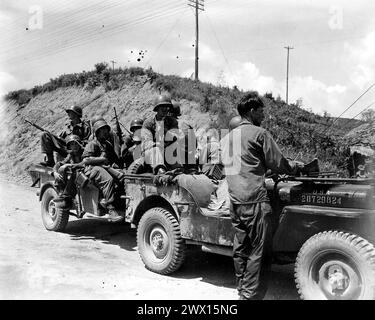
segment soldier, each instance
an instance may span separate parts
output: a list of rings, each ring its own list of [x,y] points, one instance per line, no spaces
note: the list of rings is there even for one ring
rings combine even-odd
[[[197,150],[197,138],[193,127],[187,122],[180,119],[181,113],[180,102],[174,101],[168,115],[165,119],[166,126],[170,131],[170,137],[176,137],[173,142],[177,142],[177,148],[173,148],[177,152],[179,152],[178,162],[174,167],[183,166],[186,172],[195,173],[198,169],[196,154]]]
[[[105,199],[104,205],[108,210],[110,222],[119,222],[124,218],[116,210],[114,205],[115,197],[115,179],[121,180],[123,173],[112,168],[119,163],[119,147],[118,142],[110,127],[104,119],[97,119],[93,126],[93,130],[95,138],[88,143],[85,148],[82,156],[84,165],[86,166],[84,172],[90,179],[101,191]]]
[[[304,169],[300,163],[287,160],[267,130],[259,127],[264,118],[264,104],[260,98],[248,93],[243,97],[237,107],[239,114],[242,118],[240,125],[228,134],[228,138],[223,144],[223,159],[227,179],[231,205],[230,211],[235,234],[233,248],[233,255],[238,292],[241,300],[252,299],[263,299],[267,288],[267,271],[269,271],[271,262],[272,234],[270,220],[271,208],[265,185],[265,171],[270,168],[273,172],[293,175]]]
[[[91,134],[91,130],[89,122],[82,120],[82,109],[78,106],[74,105],[67,109],[66,110],[70,121],[66,124],[66,128],[61,133],[59,136],[62,140],[58,140],[50,134],[44,131],[41,137],[41,151],[45,154],[44,161],[40,162],[41,165],[53,167],[55,163],[54,156],[54,152],[57,153],[59,158],[65,158],[67,154],[66,144],[64,143],[64,139],[68,136],[72,134],[77,135],[81,139],[81,143],[85,145]]]
[[[82,160],[83,146],[82,146],[80,137],[76,135],[69,135],[66,139],[66,148],[68,153],[67,157],[63,160],[56,163],[53,169],[52,175],[55,179],[55,184],[61,196],[72,197],[76,196],[76,188],[75,184],[76,172],[76,168],[83,166],[81,162]]]
[[[166,125],[164,121],[170,111],[172,104],[170,97],[164,94],[157,97],[154,103],[153,111],[157,113],[144,121],[141,132],[142,144],[142,150],[147,164],[150,164],[155,174],[161,174],[165,172],[167,168],[164,160],[165,134],[169,129]]]
[[[209,130],[207,134],[207,142],[204,146],[200,152],[199,157],[202,173],[215,180],[220,180],[224,178],[223,166],[221,160],[221,145],[223,140],[219,142],[217,136],[213,130]],[[239,116],[235,116],[230,120],[229,125],[229,130],[231,131],[240,125],[243,119]]]
[[[203,136],[204,143],[203,147],[199,155],[199,161],[201,168],[202,173],[213,179],[217,180],[221,180],[223,178],[222,165],[220,162],[220,143],[217,134],[214,129],[209,129],[207,133]]]
[[[141,129],[143,125],[143,119],[138,118],[131,120],[130,128],[130,132],[125,136],[123,145],[121,149],[121,156],[127,168],[134,160],[140,157],[141,153],[140,146],[141,138],[140,140]]]

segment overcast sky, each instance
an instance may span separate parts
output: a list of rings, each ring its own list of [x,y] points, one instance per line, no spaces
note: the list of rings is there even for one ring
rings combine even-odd
[[[270,92],[285,99],[286,65],[286,46],[291,46],[290,58],[289,103],[301,98],[303,107],[318,113],[326,111],[337,117],[368,88],[375,82],[375,0],[339,1],[313,0],[205,0],[205,11],[200,13],[200,55],[199,76],[202,81],[254,90],[261,93]],[[10,90],[33,87],[61,74],[93,69],[96,62],[116,60],[115,67],[124,66],[151,67],[158,72],[190,77],[194,71],[195,18],[193,9],[187,5],[188,0],[94,0],[87,1],[59,0],[0,0],[0,42],[0,94]],[[344,116],[353,117],[375,100],[375,87],[356,103]]]

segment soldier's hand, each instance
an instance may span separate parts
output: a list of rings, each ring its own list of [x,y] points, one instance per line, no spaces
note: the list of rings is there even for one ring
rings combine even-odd
[[[64,180],[63,179],[62,175],[57,172],[53,172],[53,177],[54,175],[55,180],[60,181]]]
[[[72,169],[77,169],[84,168],[84,164],[82,163],[75,163],[77,164],[73,164],[71,165]]]

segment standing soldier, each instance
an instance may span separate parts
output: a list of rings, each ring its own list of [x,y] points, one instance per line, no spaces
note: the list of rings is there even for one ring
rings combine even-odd
[[[283,155],[268,131],[259,127],[264,118],[264,104],[260,98],[248,93],[243,97],[237,107],[239,114],[242,118],[240,125],[229,133],[223,144],[223,158],[228,184],[231,206],[231,216],[235,234],[233,248],[233,256],[238,292],[241,300],[254,299],[263,299],[267,289],[267,276],[271,263],[272,233],[270,221],[271,208],[265,185],[265,174],[268,168],[276,173],[285,174],[296,174],[303,169],[303,165],[293,161],[288,161]]]
[[[78,106],[74,105],[67,109],[66,109],[69,119],[69,121],[66,125],[65,129],[61,132],[59,136],[61,139],[59,140],[54,137],[48,132],[43,132],[41,139],[41,151],[45,154],[44,161],[40,162],[41,165],[53,167],[55,163],[54,152],[58,153],[58,158],[65,158],[67,155],[66,143],[64,143],[64,139],[68,136],[73,134],[78,136],[81,140],[81,142],[84,146],[86,144],[91,134],[91,130],[89,122],[82,120],[82,108]]]

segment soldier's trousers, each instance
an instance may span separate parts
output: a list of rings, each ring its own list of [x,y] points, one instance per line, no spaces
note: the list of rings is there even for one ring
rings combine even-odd
[[[58,169],[58,173],[62,175],[63,179],[63,181],[59,183],[58,183],[57,187],[58,187],[59,194],[63,196],[68,196],[74,198],[77,192],[77,191],[75,183],[76,175],[76,170],[72,170],[69,175],[68,173],[68,169],[70,172],[69,165],[70,164],[65,164],[67,165],[63,165]]]
[[[62,143],[64,142],[58,140],[55,138],[50,134],[46,132],[43,132],[41,136],[41,149],[42,153],[51,154],[53,154],[54,151],[58,153],[61,157],[65,157],[67,156],[67,152],[66,145]]]
[[[270,204],[267,202],[261,202],[252,204],[237,204],[231,203],[231,214],[232,222],[235,232],[233,251],[233,255],[237,286],[238,293],[246,299],[263,299],[267,289],[269,271],[271,267],[272,257],[271,253],[272,249],[272,234],[270,218],[272,211]]]
[[[105,199],[107,204],[111,204],[113,203],[115,199],[114,178],[109,174],[107,170],[102,167],[98,166],[87,166],[84,171],[84,172],[98,189],[100,189]]]

